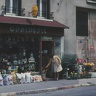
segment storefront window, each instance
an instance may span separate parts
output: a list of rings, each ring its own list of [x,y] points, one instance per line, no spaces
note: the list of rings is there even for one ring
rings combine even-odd
[[[39,69],[40,60],[38,59],[40,59],[39,56],[39,41],[40,41],[38,37],[26,36],[23,35],[19,36],[21,35],[16,36],[18,35],[14,36],[14,35],[9,36],[5,35],[1,35],[0,40],[0,65],[1,63],[0,68],[0,69],[2,73],[5,69],[7,73],[7,71],[16,70],[19,72],[34,71],[38,71]]]
[[[6,14],[17,14],[18,12],[18,0],[6,0],[6,4],[5,2],[6,8]]]

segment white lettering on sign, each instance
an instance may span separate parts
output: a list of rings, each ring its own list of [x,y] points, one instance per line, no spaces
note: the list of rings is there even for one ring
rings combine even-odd
[[[10,32],[23,33],[27,33],[40,34],[47,34],[46,29],[47,28],[39,28],[27,27],[15,26],[11,26],[10,28]]]

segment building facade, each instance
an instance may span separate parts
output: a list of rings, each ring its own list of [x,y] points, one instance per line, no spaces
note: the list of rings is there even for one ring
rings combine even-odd
[[[20,58],[27,59],[27,63],[29,62],[28,60],[33,56],[35,60],[36,70],[40,70],[42,69],[40,68],[45,66],[49,59],[49,55],[54,53],[58,55],[62,58],[63,53],[64,54],[77,54],[79,59],[86,59],[86,60],[91,58],[95,60],[96,54],[95,30],[96,30],[95,25],[96,27],[96,0],[0,0],[0,9],[1,7],[0,14],[1,14],[0,19],[0,31],[1,43],[0,47],[2,51],[0,52],[2,57],[1,60],[3,59],[2,55],[4,55],[4,59],[6,54],[9,59],[11,56],[15,58],[16,64],[16,58]],[[11,62],[15,61],[13,59]]]
[[[56,6],[52,9],[54,9],[54,13],[55,19],[62,23],[67,25],[69,28],[70,29],[66,29],[64,33],[64,38],[62,38],[62,41],[64,41],[63,46],[61,50],[62,50],[62,53],[67,54],[77,54],[79,59],[83,59],[88,60],[91,62],[94,62],[95,64],[94,68],[96,69],[96,45],[95,40],[96,36],[95,38],[96,31],[95,33],[96,29],[95,27],[96,25],[96,0],[54,0],[55,2],[54,6]]]
[[[51,55],[54,54],[61,56],[61,37],[65,36],[64,35],[64,29],[68,28],[68,27],[54,20],[52,15],[53,13],[50,8],[51,0],[48,1],[44,0],[27,0],[29,1],[23,0],[1,0],[0,3],[0,9],[1,7],[0,14],[1,14],[0,17],[0,57],[1,71],[7,70],[5,71],[15,70],[18,66],[18,72],[35,71],[41,71],[43,66],[44,67],[45,67],[49,61]]]
[[[69,28],[70,29],[65,29],[64,35],[65,36],[61,38],[62,43],[61,44],[62,48],[61,46],[61,53],[64,54],[77,54],[78,58],[80,59],[84,59],[88,61],[88,59],[90,63],[91,62],[95,63],[94,69],[96,69],[96,45],[95,41],[96,35],[95,37],[96,31],[95,33],[96,29],[95,27],[96,25],[96,0],[51,0],[51,7],[50,7],[52,11],[53,13],[54,11],[54,20],[56,20],[62,23],[63,24],[67,25]]]

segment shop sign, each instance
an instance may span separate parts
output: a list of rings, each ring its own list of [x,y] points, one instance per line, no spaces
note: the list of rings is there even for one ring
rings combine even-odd
[[[42,36],[42,40],[52,40],[54,38],[47,36]]]
[[[21,26],[23,27],[19,26],[11,26],[10,28],[10,32],[23,33],[28,33],[39,34],[43,34],[43,35],[47,34],[46,29],[47,28],[39,28],[29,27],[23,26],[25,27]]]
[[[38,15],[38,8],[35,4],[32,8],[32,16],[35,17]]]
[[[50,39],[51,40],[52,39],[51,36],[53,37],[54,36],[61,36],[59,37],[64,36],[64,29],[63,28],[59,28],[49,27],[39,26],[25,25],[19,25],[9,24],[3,25],[4,24],[0,25],[1,26],[0,29],[0,33],[10,33],[15,34],[13,33],[18,34],[27,34],[36,35],[49,36],[47,37],[42,37],[42,39]]]

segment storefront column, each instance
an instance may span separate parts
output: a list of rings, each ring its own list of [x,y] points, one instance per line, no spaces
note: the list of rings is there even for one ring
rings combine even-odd
[[[40,38],[40,63],[39,70],[41,73],[42,69],[42,44],[41,35]]]

